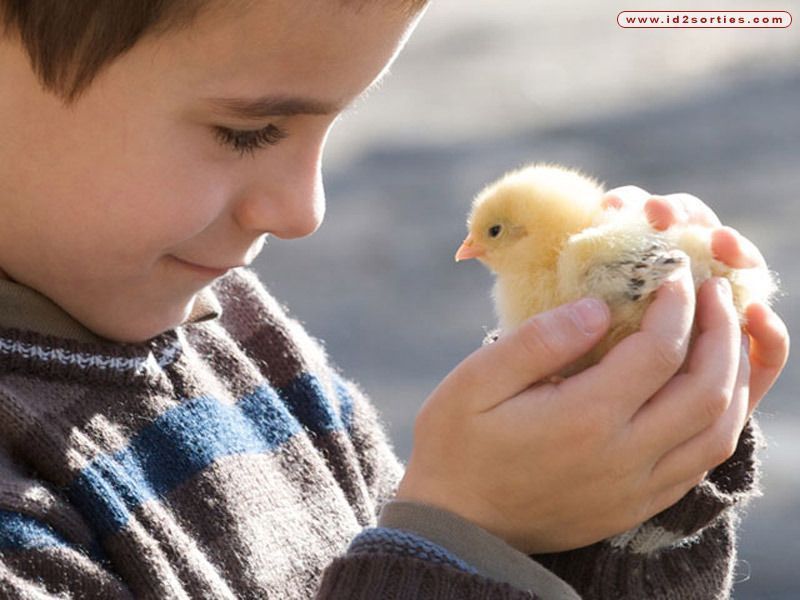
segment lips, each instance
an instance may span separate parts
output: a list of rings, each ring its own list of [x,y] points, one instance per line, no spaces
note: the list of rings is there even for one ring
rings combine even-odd
[[[229,270],[244,265],[236,265],[228,267],[210,267],[194,263],[172,256],[172,257],[185,268],[192,271],[197,274],[202,276],[214,278],[220,277],[226,274]]]

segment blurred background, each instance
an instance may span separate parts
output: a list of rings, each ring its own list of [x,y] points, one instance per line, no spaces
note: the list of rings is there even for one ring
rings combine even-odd
[[[326,223],[312,238],[300,241],[272,240],[255,265],[266,285],[315,336],[323,339],[333,360],[365,389],[379,407],[401,458],[409,457],[414,414],[441,378],[480,344],[486,329],[494,326],[488,271],[475,261],[455,264],[452,257],[465,232],[465,217],[474,193],[505,171],[531,161],[551,161],[577,167],[612,186],[636,184],[654,193],[691,192],[713,207],[723,222],[741,230],[760,247],[772,267],[780,273],[784,293],[776,307],[800,341],[800,263],[797,259],[800,214],[800,22],[785,29],[622,29],[615,23],[619,10],[784,10],[800,18],[800,0],[773,3],[708,0],[700,7],[688,2],[639,2],[623,5],[604,0],[435,0],[383,85],[344,117],[330,138],[325,175],[328,201]],[[782,378],[761,406],[760,419],[771,446],[763,455],[765,496],[751,504],[743,525],[735,599],[786,600],[800,598],[800,414],[798,362],[791,358]]]

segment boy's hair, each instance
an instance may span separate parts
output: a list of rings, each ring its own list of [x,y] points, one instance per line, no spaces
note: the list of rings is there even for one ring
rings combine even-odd
[[[87,88],[102,69],[133,46],[146,35],[156,35],[189,26],[198,14],[206,7],[221,0],[0,0],[0,22],[4,28],[3,35],[17,34],[30,59],[32,67],[44,87],[62,98],[66,104],[72,103]],[[412,13],[421,10],[430,0],[392,0]],[[373,0],[339,0],[344,3],[365,4]]]

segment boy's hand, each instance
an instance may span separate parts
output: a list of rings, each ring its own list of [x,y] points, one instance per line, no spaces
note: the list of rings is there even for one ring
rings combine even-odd
[[[661,196],[650,194],[637,186],[624,186],[605,193],[604,201],[607,206],[620,207],[624,205],[642,206],[653,228],[664,230],[674,225],[695,224],[712,228],[712,252],[717,259],[734,268],[746,268],[766,265],[764,257],[755,245],[732,228],[723,226],[715,213],[697,197],[690,194],[680,193]],[[745,309],[746,324],[745,330],[748,335],[751,372],[749,384],[750,392],[748,415],[751,414],[777,379],[787,362],[790,345],[788,330],[781,318],[769,306],[755,301]]]
[[[574,311],[585,300],[535,316],[514,332],[474,352],[451,372],[434,391],[416,418],[413,452],[397,494],[398,499],[428,503],[452,511],[490,531],[526,553],[554,552],[579,547],[627,530],[673,504],[702,479],[705,473],[731,456],[747,416],[748,361],[740,361],[741,336],[727,284],[712,279],[698,293],[697,320],[700,332],[689,354],[688,371],[675,376],[684,361],[695,311],[695,294],[688,269],[683,268],[678,279],[663,285],[646,315],[640,331],[624,339],[596,365],[558,384],[541,381],[575,360],[600,339],[608,326],[608,311],[601,303],[595,319],[581,320]]]

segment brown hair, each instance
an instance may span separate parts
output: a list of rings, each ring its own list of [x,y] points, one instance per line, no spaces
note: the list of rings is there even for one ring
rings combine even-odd
[[[0,0],[0,17],[6,34],[16,33],[29,56],[33,68],[44,88],[58,95],[68,104],[74,102],[104,67],[132,47],[147,34],[159,35],[169,31],[189,26],[204,7],[217,0]],[[393,0],[411,13],[421,10],[429,0]],[[362,4],[371,0],[358,0]]]

